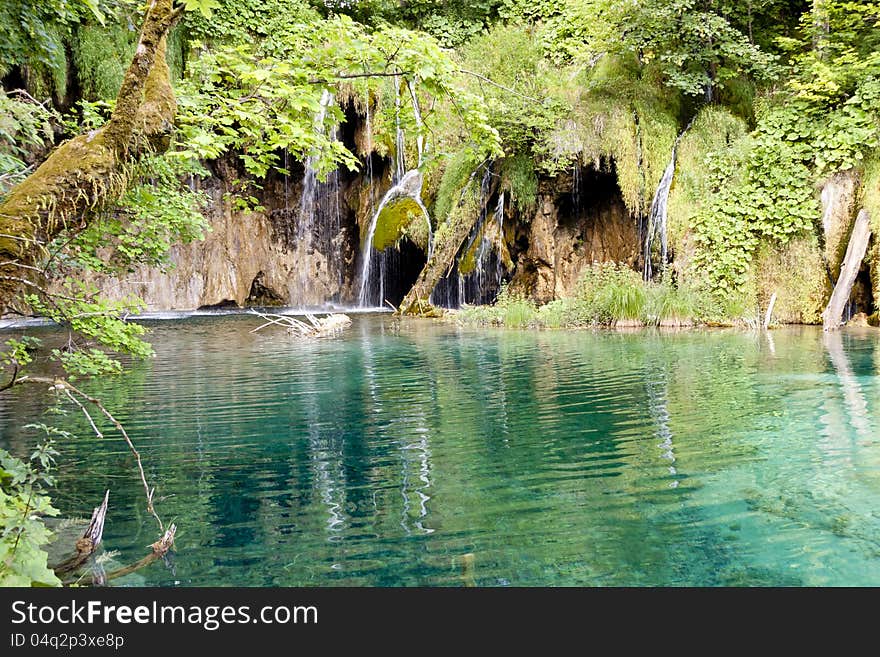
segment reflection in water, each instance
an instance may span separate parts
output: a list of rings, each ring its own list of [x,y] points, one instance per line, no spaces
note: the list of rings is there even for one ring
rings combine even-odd
[[[136,365],[126,379],[92,382],[89,388],[122,418],[144,456],[149,478],[157,482],[160,512],[180,525],[173,567],[156,563],[128,584],[165,585],[701,585],[734,584],[880,585],[880,520],[880,444],[876,444],[879,352],[876,332],[846,332],[824,338],[820,329],[783,329],[766,338],[734,331],[605,333],[466,330],[453,325],[360,315],[341,339],[300,341],[280,331],[250,334],[252,318],[237,316],[152,323],[156,359]],[[113,503],[104,542],[124,560],[139,558],[156,531],[142,512],[142,495],[125,446],[110,430],[97,442],[79,415],[48,418],[81,436],[64,443],[56,502],[65,513],[83,513],[109,486]],[[21,418],[36,418],[49,400],[31,390],[0,396],[0,444],[25,455],[36,437]],[[39,328],[48,348],[64,336]]]
[[[873,436],[866,399],[859,380],[854,374],[848,357],[843,346],[843,339],[840,331],[829,331],[823,333],[823,342],[836,372],[839,385],[843,394],[847,417],[850,425],[855,432],[856,437],[861,440],[872,440]]]
[[[661,451],[661,457],[668,462],[668,471],[670,475],[677,475],[677,470],[675,464],[676,459],[674,453],[668,406],[668,398],[666,376],[662,370],[651,369],[646,372],[645,386],[646,384],[649,414],[656,424],[656,435],[661,441],[657,446]],[[679,486],[679,481],[675,479],[668,484],[672,488]]]

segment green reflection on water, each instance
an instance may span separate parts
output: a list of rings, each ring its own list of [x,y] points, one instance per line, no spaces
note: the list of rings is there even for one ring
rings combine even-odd
[[[253,319],[233,316],[152,323],[157,359],[136,366],[131,376],[89,386],[125,422],[145,457],[149,478],[158,483],[157,509],[180,526],[176,552],[166,564],[155,564],[127,583],[157,585],[462,585],[462,554],[474,553],[473,578],[478,585],[879,585],[880,578],[880,450],[877,416],[879,348],[874,331],[827,336],[810,327],[762,334],[731,331],[656,333],[469,331],[441,324],[399,322],[387,316],[360,316],[342,339],[302,342],[279,331],[249,334]],[[56,421],[80,436],[64,446],[57,502],[64,512],[83,513],[110,487],[112,502],[104,541],[125,560],[138,558],[156,537],[125,445],[109,430],[105,441],[94,440],[82,419],[74,414]],[[15,418],[31,418],[46,402],[31,390],[20,390],[0,405],[0,443],[22,453],[31,439]]]

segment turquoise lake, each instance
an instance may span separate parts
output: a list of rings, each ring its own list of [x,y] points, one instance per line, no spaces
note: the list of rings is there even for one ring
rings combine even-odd
[[[275,328],[250,333],[261,321],[245,314],[148,322],[157,357],[134,365],[127,377],[82,384],[122,419],[143,457],[160,515],[179,526],[175,552],[118,584],[158,586],[555,586],[880,585],[880,331],[849,329],[829,336],[810,326],[761,333],[737,330],[600,332],[470,329],[432,321],[401,321],[384,314],[364,314],[338,339],[301,340]],[[159,535],[156,524],[144,511],[143,492],[126,445],[110,427],[98,441],[76,409],[64,405],[68,415],[43,415],[54,398],[30,385],[0,397],[0,446],[27,455],[38,433],[21,425],[41,420],[77,434],[61,443],[55,503],[65,515],[86,515],[109,487],[111,503],[103,540],[118,562],[135,561]],[[49,344],[63,337],[52,327],[35,330]]]

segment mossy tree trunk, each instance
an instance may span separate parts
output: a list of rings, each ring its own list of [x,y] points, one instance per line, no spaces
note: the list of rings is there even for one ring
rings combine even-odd
[[[172,7],[172,0],[151,0],[147,10],[135,54],[124,77],[111,118],[102,128],[77,137],[59,146],[35,172],[10,191],[0,206],[0,314],[6,311],[24,286],[36,287],[39,282],[34,280],[47,245],[64,231],[81,229],[89,224],[91,211],[104,203],[118,198],[125,189],[130,166],[146,153],[163,151],[168,148],[176,106],[165,58],[166,35],[180,13]]]
[[[434,238],[435,242],[432,255],[423,268],[416,282],[405,297],[398,310],[399,314],[432,314],[429,298],[441,278],[451,269],[453,262],[484,210],[498,182],[493,181],[493,185],[486,194],[481,194],[481,186],[472,179],[462,192],[459,202],[452,210],[448,218],[441,226]]]
[[[854,224],[844,259],[840,268],[840,274],[827,307],[822,314],[824,331],[835,330],[840,327],[844,310],[849,299],[862,262],[866,254],[872,231],[868,210],[861,209]]]

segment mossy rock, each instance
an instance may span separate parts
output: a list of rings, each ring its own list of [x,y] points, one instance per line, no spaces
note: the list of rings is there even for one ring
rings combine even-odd
[[[379,252],[394,244],[402,237],[408,226],[418,220],[425,222],[425,216],[418,204],[413,198],[402,196],[388,202],[382,210],[377,219],[376,227],[373,239],[373,245]]]

